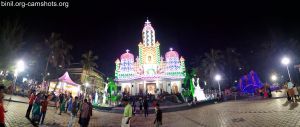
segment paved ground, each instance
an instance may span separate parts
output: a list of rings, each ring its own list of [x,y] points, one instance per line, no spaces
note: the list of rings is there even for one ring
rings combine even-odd
[[[163,127],[234,127],[289,127],[300,126],[300,109],[298,103],[294,103],[286,102],[286,98],[280,98],[278,99],[247,100],[234,101],[219,103],[183,111],[171,112],[163,114]],[[28,120],[24,117],[26,112],[27,104],[14,102],[10,102],[7,107],[8,111],[6,114],[6,125],[9,127],[30,127],[32,126]],[[121,114],[94,111],[93,114],[90,125],[92,127],[118,127],[121,120]],[[57,115],[53,107],[50,107],[47,113],[45,122],[46,126],[65,127],[69,118],[69,114]],[[132,119],[132,126],[137,127],[153,127],[154,116],[150,115],[147,119],[141,115],[138,115]],[[76,127],[80,125],[77,124],[78,119],[76,119]]]

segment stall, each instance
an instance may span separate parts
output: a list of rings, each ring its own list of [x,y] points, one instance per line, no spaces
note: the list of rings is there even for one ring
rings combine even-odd
[[[74,82],[70,77],[68,72],[65,72],[64,75],[59,78],[58,77],[58,81],[59,82],[55,81],[50,82],[50,84],[49,91],[53,91],[55,89],[55,85],[56,87],[55,94],[64,93],[72,93],[73,96],[78,96],[80,92],[80,85]]]

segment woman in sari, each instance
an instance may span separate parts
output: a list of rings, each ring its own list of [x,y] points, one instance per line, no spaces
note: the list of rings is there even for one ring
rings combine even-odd
[[[39,122],[40,118],[40,114],[41,114],[40,110],[41,98],[41,93],[38,93],[33,105],[32,110],[32,119],[31,119],[34,124],[36,123],[34,122]]]
[[[63,113],[65,111],[66,99],[67,98],[63,98],[62,103],[60,105],[60,115],[62,111]]]

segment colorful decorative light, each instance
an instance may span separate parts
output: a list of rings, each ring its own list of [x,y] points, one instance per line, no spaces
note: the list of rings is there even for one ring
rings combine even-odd
[[[178,53],[171,48],[165,55],[165,62],[163,57],[161,57],[160,50],[160,43],[155,41],[155,32],[149,20],[147,20],[143,29],[142,33],[143,41],[138,44],[139,51],[139,55],[134,62],[134,55],[127,50],[126,53],[122,54],[120,60],[116,60],[115,81],[127,81],[139,79],[146,80],[152,80],[165,78],[168,79],[183,79],[185,76],[185,67],[184,58],[180,58]]]

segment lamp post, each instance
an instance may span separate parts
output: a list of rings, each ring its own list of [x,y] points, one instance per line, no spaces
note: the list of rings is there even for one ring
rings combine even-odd
[[[272,76],[271,74],[271,80],[274,82],[276,82],[278,78],[277,77],[274,73]]]
[[[24,71],[25,67],[25,65],[24,61],[20,60],[19,60],[16,65],[16,69],[14,74],[13,89],[12,93],[14,94],[16,87],[16,81],[19,73],[23,71]]]
[[[89,83],[85,83],[85,99],[87,95],[87,88],[89,85]]]
[[[221,75],[217,74],[215,77],[216,82],[217,81],[219,88],[219,94],[221,97],[221,90],[220,85]]]
[[[284,57],[283,59],[282,57],[281,63],[287,67],[287,70],[290,81],[292,81],[291,78],[288,66],[290,62],[290,59],[288,57]]]
[[[273,83],[278,86],[277,82],[278,78],[277,75],[273,74],[272,74],[270,78]]]

